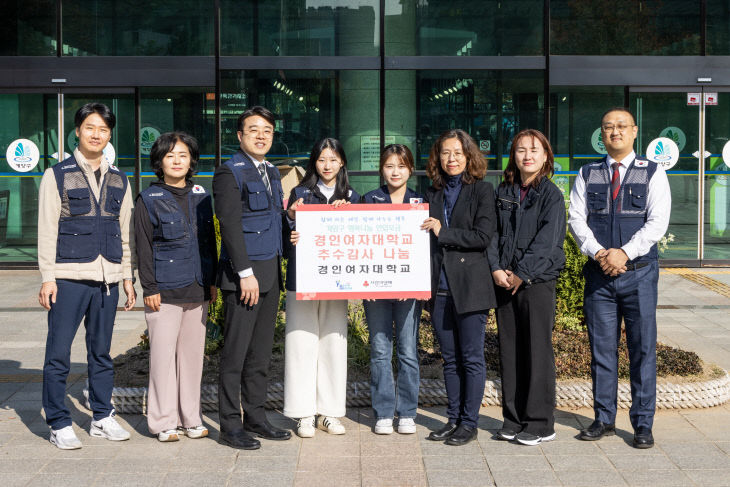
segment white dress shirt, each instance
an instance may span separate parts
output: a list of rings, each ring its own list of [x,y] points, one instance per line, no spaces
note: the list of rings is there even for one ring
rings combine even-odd
[[[239,278],[245,278],[253,275],[253,269],[249,267],[249,268],[243,270],[238,272]],[[254,164],[258,171],[261,164],[266,164],[266,160],[259,161],[251,155],[246,152],[244,152]],[[268,174],[265,172],[265,176],[262,177],[262,181],[264,178],[268,178]]]
[[[647,220],[644,224],[622,248],[630,260],[635,259],[648,253],[653,245],[657,243],[665,234],[669,223],[671,208],[671,192],[666,173],[662,166],[658,165],[656,172],[649,182],[647,190]],[[570,194],[569,219],[569,226],[583,254],[593,258],[597,252],[603,249],[602,245],[597,241],[587,223],[588,211],[586,203],[586,184],[581,172],[576,179]],[[633,151],[619,163],[619,175],[622,183],[629,165],[637,157]],[[612,163],[617,162],[611,156],[607,156],[606,163],[609,174],[613,175]]]

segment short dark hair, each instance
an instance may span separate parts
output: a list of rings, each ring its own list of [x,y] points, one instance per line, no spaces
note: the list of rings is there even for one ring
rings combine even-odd
[[[384,147],[380,157],[379,171],[381,176],[383,175],[383,168],[386,161],[393,155],[397,156],[402,163],[405,164],[411,176],[415,170],[414,159],[412,154],[409,148],[402,144],[391,144]]]
[[[344,149],[340,141],[334,138],[323,138],[316,142],[312,148],[304,176],[299,186],[303,186],[311,190],[313,190],[319,180],[319,174],[317,173],[316,164],[322,152],[326,149],[331,149],[340,158],[342,165],[336,177],[334,196],[335,200],[343,199],[349,200],[350,185],[347,170],[347,160]]]
[[[109,108],[109,107],[104,104],[96,102],[91,102],[82,106],[76,113],[74,117],[74,122],[75,128],[80,128],[85,119],[92,114],[96,113],[102,118],[107,126],[110,130],[114,128],[116,123],[116,117]]]
[[[164,180],[164,173],[162,167],[162,162],[166,154],[172,151],[178,141],[186,145],[190,153],[190,167],[186,176],[186,180],[190,180],[195,172],[199,158],[199,150],[197,140],[192,136],[184,132],[179,131],[162,133],[155,141],[152,146],[150,152],[150,160],[151,166],[159,180]]]
[[[266,108],[262,106],[253,106],[248,109],[241,114],[238,118],[237,123],[237,130],[242,132],[245,119],[254,116],[259,116],[263,118],[275,128],[275,115],[271,111]]]
[[[515,160],[516,146],[520,139],[524,137],[535,139],[541,144],[547,156],[546,161],[538,174],[534,179],[531,184],[536,189],[544,176],[552,177],[554,173],[554,155],[550,143],[543,133],[534,129],[526,129],[521,131],[513,138],[510,150],[508,164],[504,171],[504,184],[511,185],[517,182],[522,183],[521,176]]]
[[[627,113],[627,114],[631,116],[633,123],[636,124],[636,118],[632,112],[627,108],[622,106],[617,106],[609,109],[604,112],[601,117],[600,122],[601,124],[606,115],[614,111]]]
[[[462,183],[467,184],[472,184],[485,177],[487,170],[487,162],[473,138],[463,130],[459,129],[451,129],[442,133],[431,148],[426,170],[428,177],[432,180],[432,184],[435,189],[442,189],[446,175],[441,165],[440,154],[444,140],[455,138],[461,143],[463,152],[466,159],[466,167],[461,176]]]

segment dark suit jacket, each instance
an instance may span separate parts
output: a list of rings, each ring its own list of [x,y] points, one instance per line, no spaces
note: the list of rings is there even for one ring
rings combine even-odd
[[[438,238],[431,233],[431,252],[432,296],[436,295],[441,267],[443,265],[457,312],[464,313],[479,311],[497,307],[490,267],[486,252],[491,239],[496,237],[496,218],[493,187],[489,182],[479,181],[473,184],[464,184],[451,214],[450,227],[445,227],[443,189],[428,188],[425,199],[429,202],[429,214],[440,221],[442,225]]]
[[[229,167],[222,165],[215,170],[213,182],[213,189],[216,214],[220,224],[221,238],[230,257],[229,262],[220,262],[218,276],[218,286],[221,290],[230,291],[237,291],[240,286],[240,279],[237,272],[251,267],[259,285],[259,290],[262,294],[272,289],[277,285],[282,288],[280,257],[276,257],[262,261],[250,260],[247,253],[241,223],[241,218],[243,210],[242,199],[249,197],[242,194]],[[267,167],[267,172],[273,169]]]

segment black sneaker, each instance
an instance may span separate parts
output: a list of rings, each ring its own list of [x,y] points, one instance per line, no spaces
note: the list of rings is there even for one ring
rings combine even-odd
[[[513,440],[518,433],[515,431],[509,428],[501,428],[496,434],[496,438],[502,440],[509,441]]]
[[[543,442],[551,441],[555,439],[556,435],[554,432],[550,435],[542,437],[537,435],[534,435],[524,431],[522,431],[515,436],[515,440],[521,444],[529,446],[535,446]]]

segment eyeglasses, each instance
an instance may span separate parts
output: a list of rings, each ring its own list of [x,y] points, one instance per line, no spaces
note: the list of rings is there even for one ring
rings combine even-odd
[[[259,137],[257,136],[262,135],[266,138],[272,138],[273,136],[273,130],[269,129],[265,129],[261,130],[257,128],[251,128],[244,132],[243,133],[248,136]]]
[[[611,132],[615,129],[622,133],[626,131],[629,127],[633,127],[636,125],[622,124],[615,125],[613,124],[603,124],[601,127],[604,132]]]

